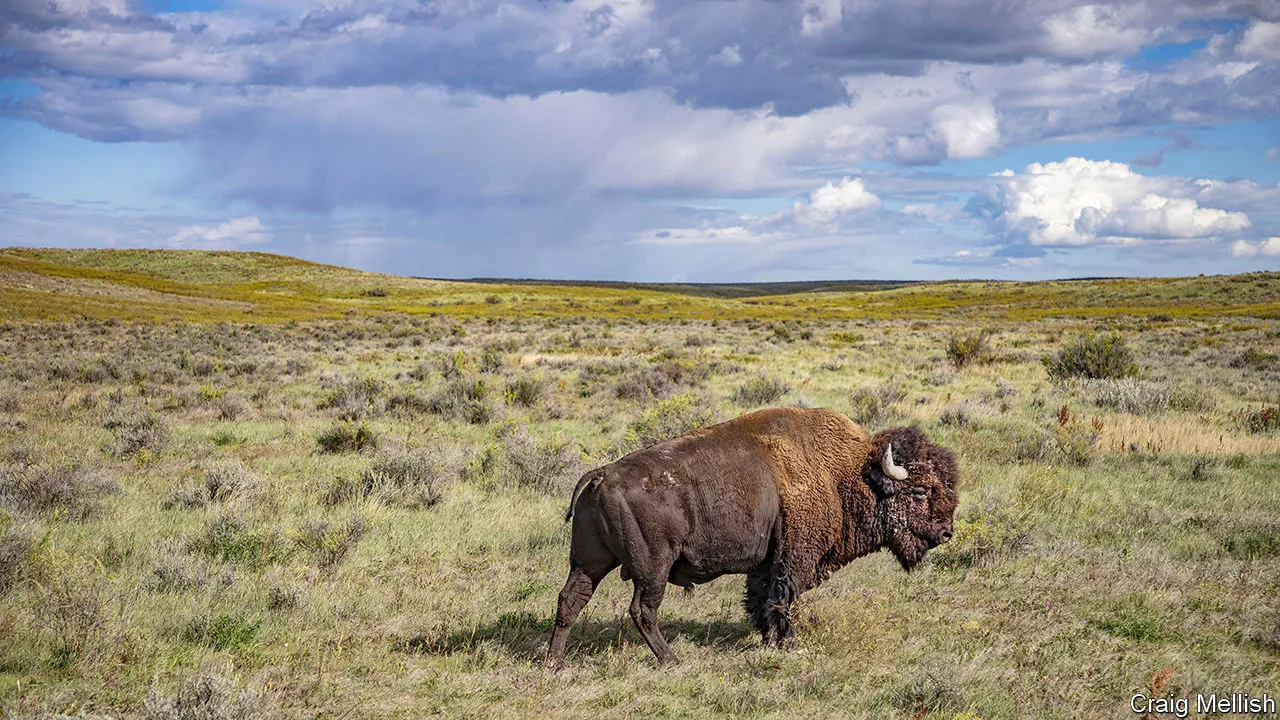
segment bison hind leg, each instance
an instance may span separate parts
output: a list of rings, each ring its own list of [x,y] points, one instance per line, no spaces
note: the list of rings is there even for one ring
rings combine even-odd
[[[616,560],[597,563],[588,567],[576,566],[571,568],[568,578],[559,595],[555,623],[550,644],[543,664],[549,669],[558,670],[563,666],[567,637],[580,612],[589,601],[598,585],[618,564]]]

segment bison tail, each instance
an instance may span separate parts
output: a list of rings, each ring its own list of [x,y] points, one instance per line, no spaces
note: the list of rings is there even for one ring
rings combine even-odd
[[[578,499],[587,486],[603,477],[603,471],[593,471],[585,474],[581,477],[576,485],[572,494],[571,499],[564,521],[567,522],[572,519]]]

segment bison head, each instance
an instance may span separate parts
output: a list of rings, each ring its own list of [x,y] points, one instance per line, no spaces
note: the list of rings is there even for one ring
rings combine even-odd
[[[953,517],[958,501],[957,489],[958,473],[956,460],[948,450],[931,442],[918,427],[905,427],[883,431],[872,438],[873,452],[863,471],[864,479],[877,495],[877,515],[881,524],[883,546],[889,548],[905,570],[909,571],[922,559],[928,550],[950,540],[953,533]]]

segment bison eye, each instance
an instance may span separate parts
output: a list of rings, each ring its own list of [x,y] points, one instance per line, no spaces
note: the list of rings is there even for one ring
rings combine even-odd
[[[927,489],[923,488],[916,488],[911,490],[910,494],[917,499],[924,499],[928,497],[929,493]]]

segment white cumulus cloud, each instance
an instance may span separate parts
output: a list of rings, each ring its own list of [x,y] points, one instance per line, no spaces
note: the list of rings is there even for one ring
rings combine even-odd
[[[178,247],[217,247],[234,245],[255,244],[266,242],[270,237],[256,216],[246,216],[215,225],[201,225],[183,226],[166,241],[168,245]]]
[[[1000,137],[998,114],[990,100],[983,100],[967,105],[941,105],[931,112],[931,134],[941,141],[949,158],[966,159],[984,156],[999,143]]]
[[[852,217],[859,218],[860,223],[868,219],[862,211],[881,208],[881,199],[866,188],[861,178],[844,177],[839,183],[829,182],[810,193],[807,199],[796,201],[792,207],[761,217],[744,216],[723,217],[688,228],[666,228],[638,233],[636,242],[657,245],[701,245],[717,243],[772,243],[789,242],[817,236],[839,236],[850,227],[841,225],[842,221]]]
[[[1082,5],[1047,17],[1042,26],[1046,36],[1048,50],[1059,55],[1069,57],[1081,57],[1136,50],[1147,39],[1148,30],[1134,22],[1135,18],[1128,17],[1115,7],[1103,5]]]
[[[1247,214],[1200,206],[1192,196],[1197,187],[1177,178],[1146,177],[1132,171],[1127,164],[1072,157],[1061,162],[1031,163],[1019,174],[1007,169],[998,175],[989,192],[970,203],[970,211],[986,218],[992,230],[1011,238],[1042,246],[1081,246],[1099,244],[1135,244],[1164,241],[1210,239],[1239,232],[1252,224]]]
[[[861,179],[844,177],[838,185],[830,182],[811,193],[808,201],[797,201],[793,207],[794,218],[803,225],[818,226],[830,224],[846,213],[873,208],[879,208],[882,204],[880,198],[866,189]]]
[[[1238,257],[1273,256],[1280,256],[1280,237],[1271,237],[1257,243],[1250,243],[1242,240],[1231,244],[1231,255]]]
[[[1280,22],[1273,22],[1255,21],[1247,28],[1236,50],[1237,54],[1243,57],[1257,60],[1280,61]]]

